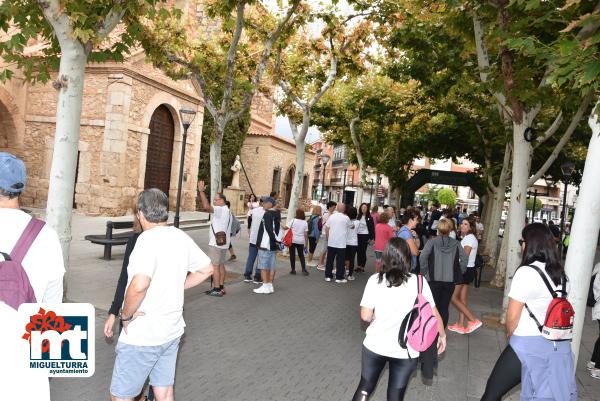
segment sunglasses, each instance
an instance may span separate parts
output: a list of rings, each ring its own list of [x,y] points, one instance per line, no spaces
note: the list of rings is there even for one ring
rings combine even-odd
[[[524,246],[522,245],[526,242],[522,239],[519,239],[518,241],[520,246]]]

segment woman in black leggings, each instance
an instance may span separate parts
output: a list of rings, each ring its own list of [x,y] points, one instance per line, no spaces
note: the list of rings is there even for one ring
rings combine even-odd
[[[502,397],[521,382],[521,363],[516,354],[510,345],[507,345],[497,361],[491,373],[486,385],[485,391],[480,401],[501,401]]]
[[[360,382],[352,401],[366,401],[374,391],[381,373],[387,362],[389,366],[389,380],[387,394],[387,401],[403,401],[409,378],[417,365],[419,353],[408,346],[408,350],[401,348],[398,342],[398,333],[405,316],[412,310],[418,291],[418,276],[411,273],[411,256],[409,248],[405,240],[401,238],[391,238],[383,251],[380,272],[371,276],[367,282],[361,303],[361,319],[370,324],[363,344]],[[443,353],[446,343],[446,337],[442,320],[436,308],[432,307],[432,311],[438,322],[438,333],[437,352]],[[422,294],[429,303],[433,305],[433,296],[426,281],[422,280]]]

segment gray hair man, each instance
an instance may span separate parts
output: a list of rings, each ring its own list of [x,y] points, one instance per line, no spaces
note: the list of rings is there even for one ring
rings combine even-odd
[[[131,254],[127,270],[128,283],[120,316],[123,327],[116,350],[117,356],[115,361],[110,390],[113,401],[133,400],[140,394],[148,376],[157,400],[174,400],[173,390],[176,362],[180,339],[183,334],[185,325],[182,314],[184,298],[184,290],[198,285],[212,275],[213,267],[208,257],[187,234],[175,227],[167,226],[168,210],[167,196],[160,190],[154,188],[143,191],[138,197],[137,216],[143,229]]]

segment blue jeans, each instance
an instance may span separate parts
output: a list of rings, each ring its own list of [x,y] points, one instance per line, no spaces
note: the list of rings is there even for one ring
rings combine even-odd
[[[258,248],[256,245],[249,243],[249,251],[244,275],[247,279],[252,277],[253,268],[258,254]],[[254,277],[259,280],[261,276],[260,269],[257,267]]]

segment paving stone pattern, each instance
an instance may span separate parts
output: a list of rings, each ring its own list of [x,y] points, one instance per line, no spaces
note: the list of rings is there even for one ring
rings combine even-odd
[[[359,303],[368,274],[359,275],[356,281],[345,284],[325,283],[322,273],[312,268],[310,277],[289,275],[289,263],[278,257],[278,276],[275,282],[275,294],[258,296],[250,291],[257,286],[238,281],[227,286],[227,295],[222,298],[210,298],[203,293],[209,286],[204,284],[187,292],[184,313],[187,325],[178,356],[175,391],[177,400],[262,401],[327,401],[350,400],[359,381],[361,346],[365,331],[359,320]],[[475,401],[482,395],[488,375],[506,342],[504,332],[484,327],[473,334],[464,336],[448,333],[448,351],[440,362],[438,373],[431,385],[424,385],[419,372],[412,376],[405,400],[410,401]],[[80,258],[85,267],[74,267],[70,279],[80,287],[86,276],[92,292],[79,288],[71,293],[80,296],[72,299],[81,302],[87,297],[98,300],[97,310],[96,373],[89,379],[54,379],[51,383],[52,401],[94,401],[107,400],[114,359],[114,342],[107,342],[101,335],[108,300],[112,297],[115,285],[98,285],[88,278],[97,273],[105,278],[102,282],[116,281],[120,260],[108,263],[98,260],[102,250],[91,247],[92,259]],[[600,399],[600,381],[589,378],[584,365],[593,347],[597,329],[588,318],[578,368],[579,400],[590,401]],[[497,311],[501,298],[501,291],[481,287],[473,292],[471,304],[476,315]],[[241,272],[245,264],[247,239],[235,239],[238,260],[227,264],[229,270]],[[386,400],[387,368],[381,376],[373,401]],[[206,229],[190,233],[205,248]],[[517,388],[506,400],[519,400]]]

